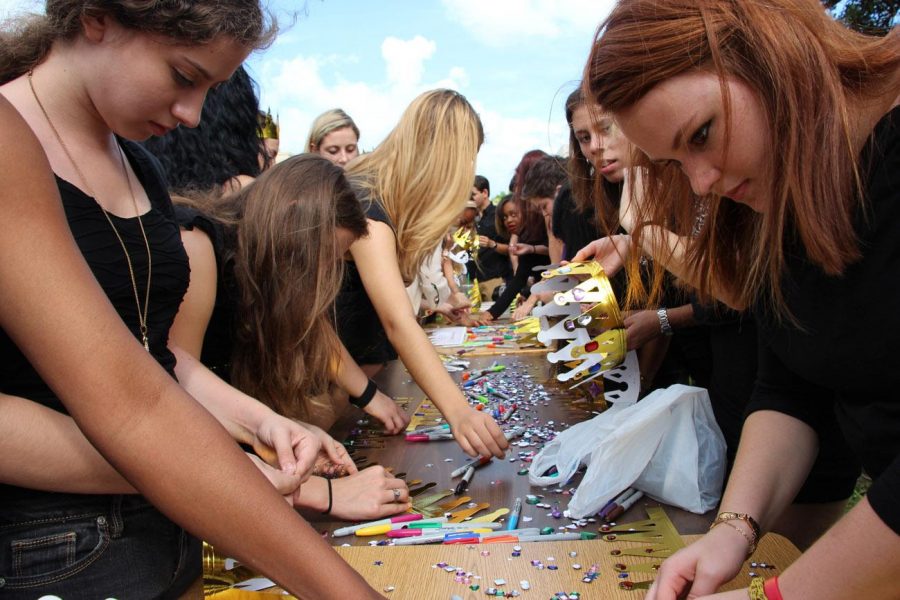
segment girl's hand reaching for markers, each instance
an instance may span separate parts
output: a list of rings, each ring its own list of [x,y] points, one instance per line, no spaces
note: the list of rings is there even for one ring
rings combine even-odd
[[[393,399],[378,390],[371,401],[363,410],[369,415],[379,420],[383,424],[386,434],[393,435],[400,433],[410,423],[410,419],[399,407]]]
[[[466,405],[458,414],[445,415],[457,442],[466,454],[473,456],[493,456],[503,459],[509,444],[496,421],[488,414]]]

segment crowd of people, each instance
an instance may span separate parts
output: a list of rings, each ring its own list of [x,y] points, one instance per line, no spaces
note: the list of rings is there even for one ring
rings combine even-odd
[[[601,262],[623,307],[628,348],[638,351],[643,391],[685,380],[707,388],[727,444],[730,476],[709,534],[665,561],[647,598],[747,598],[747,590],[716,594],[736,574],[765,531],[783,531],[805,552],[782,574],[750,590],[752,598],[893,598],[898,592],[892,576],[900,566],[900,381],[892,344],[900,329],[900,164],[900,37],[857,34],[831,18],[817,0],[707,2],[620,0],[597,30],[580,87],[567,98],[568,157],[526,151],[505,194],[492,199],[490,182],[474,170],[485,133],[471,102],[454,90],[432,90],[415,97],[383,142],[361,155],[358,125],[339,107],[316,117],[302,154],[280,159],[278,117],[260,109],[258,90],[242,64],[250,52],[272,43],[278,28],[257,0],[150,3],[127,0],[47,0],[44,14],[6,24],[0,49],[0,396],[0,596],[9,597],[180,597],[201,577],[200,538],[216,545],[301,597],[380,597],[305,521],[314,511],[349,520],[382,518],[410,508],[407,484],[378,465],[359,470],[327,429],[352,404],[396,435],[410,419],[370,378],[398,357],[445,418],[458,445],[471,456],[504,456],[509,444],[492,416],[473,408],[447,373],[419,321],[424,310],[463,324],[495,322],[520,297],[511,317],[521,319],[546,298],[527,292],[536,268],[565,260]],[[844,507],[862,470],[874,481],[866,496],[845,515]],[[488,310],[474,310],[464,284],[480,285],[480,297],[495,300]]]

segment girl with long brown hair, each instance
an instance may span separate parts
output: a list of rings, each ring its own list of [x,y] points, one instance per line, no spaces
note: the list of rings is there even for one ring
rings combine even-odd
[[[339,335],[357,363],[372,374],[399,354],[412,376],[446,418],[458,443],[467,454],[503,456],[508,443],[493,418],[471,407],[447,373],[424,331],[419,325],[406,291],[429,254],[433,252],[470,196],[476,155],[483,139],[481,121],[464,96],[452,90],[433,90],[419,95],[404,112],[397,126],[375,150],[356,159],[347,166],[347,173],[368,218],[369,235],[351,244],[347,279],[338,299]]]
[[[234,436],[275,453],[283,475],[298,485],[307,477],[321,443],[315,434],[250,399],[227,394],[198,363],[177,360],[167,343],[168,331],[186,287],[189,271],[164,183],[154,161],[134,142],[178,125],[196,126],[207,90],[228,78],[253,48],[263,47],[274,35],[257,0],[150,3],[133,1],[49,0],[42,15],[14,23],[0,44],[0,92],[33,131],[49,160],[74,240],[114,309],[144,350],[227,428]],[[112,472],[94,480],[90,472],[100,461],[75,461],[65,453],[44,453],[53,464],[30,461],[34,454],[14,452],[19,464],[4,464],[0,537],[0,572],[5,596],[30,598],[50,593],[76,599],[113,596],[178,597],[200,574],[200,544]],[[148,462],[172,468],[182,484],[188,472],[178,447],[198,449],[190,440],[175,440],[161,432],[152,407],[173,407],[178,415],[196,420],[202,449],[224,453],[221,464],[243,496],[239,505],[205,475],[194,472],[195,481],[220,489],[230,510],[222,516],[251,537],[258,557],[243,555],[249,564],[262,565],[294,591],[322,596],[334,591],[330,577],[339,572],[344,592],[373,598],[374,593],[311,529],[290,513],[269,484],[221,444],[201,412],[179,404],[151,371],[156,391],[141,399],[151,408],[131,408],[131,400],[115,394],[95,408],[115,416],[113,437],[98,436],[94,419],[92,434],[138,486],[189,527],[210,522],[195,509],[185,510],[184,494],[148,482],[152,476],[134,465],[134,454],[146,450],[148,431],[159,434],[160,449],[139,455]],[[49,446],[72,440],[79,452],[90,454],[92,447],[74,433],[61,397],[75,397],[87,391],[70,392],[21,333],[22,324],[5,319],[0,344],[2,393],[39,404],[40,416],[3,441],[37,439]],[[97,332],[76,340],[68,352],[87,362],[110,358],[106,348],[98,348],[106,331],[119,344],[122,338],[107,320],[97,320]],[[302,540],[302,553],[277,542],[269,524],[248,525],[248,515],[258,510],[273,518],[285,539]],[[122,388],[108,385],[91,365],[92,386],[110,394]],[[119,361],[103,363],[110,381],[117,382]],[[314,555],[317,567],[328,562],[329,578],[310,572]],[[280,545],[289,565],[270,555],[272,544]],[[78,311],[105,313],[93,306],[77,306]],[[67,312],[51,315],[60,323],[68,323]],[[61,477],[48,481],[46,471],[60,472]],[[199,527],[198,533],[216,532],[217,528]],[[130,408],[125,419],[117,402]],[[211,541],[236,541],[220,535]],[[71,462],[89,471],[73,471]],[[217,502],[201,509],[216,510]]]
[[[234,386],[273,408],[278,414],[328,427],[332,413],[332,381],[344,387],[363,389],[368,379],[348,356],[335,332],[334,300],[343,280],[342,258],[352,242],[366,234],[366,220],[341,168],[320,155],[302,154],[279,163],[236,194],[222,198],[215,195],[182,200],[177,212],[193,276],[171,332],[170,340]],[[344,519],[375,519],[409,508],[407,485],[377,465],[358,473],[348,459],[349,476],[328,481],[313,476],[290,499],[295,506],[316,509]],[[395,408],[397,422],[387,421],[392,432],[406,425],[405,417]]]
[[[900,371],[894,368],[900,298],[900,192],[900,31],[879,39],[855,33],[833,20],[815,0],[735,0],[728,2],[665,0],[622,0],[599,30],[584,76],[588,95],[612,112],[630,140],[643,152],[643,195],[637,207],[635,238],[606,239],[591,249],[603,256],[609,247],[627,253],[635,242],[706,295],[717,296],[738,308],[753,306],[760,326],[760,362],[757,383],[720,513],[709,534],[665,562],[648,598],[655,600],[705,596],[736,574],[748,552],[797,494],[818,453],[828,453],[834,428],[846,439],[848,460],[858,459],[875,481],[864,498],[780,577],[752,592],[771,598],[895,598],[895,574],[900,566],[900,404],[896,400]],[[834,469],[828,488],[837,497],[850,495],[858,469]],[[714,596],[746,599],[746,590]],[[661,226],[670,215],[676,215],[674,229]]]

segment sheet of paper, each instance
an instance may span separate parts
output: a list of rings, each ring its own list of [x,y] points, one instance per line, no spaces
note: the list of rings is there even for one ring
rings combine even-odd
[[[246,591],[258,591],[270,588],[276,585],[274,582],[267,578],[261,577],[256,577],[234,585],[235,588]]]
[[[460,346],[465,342],[467,331],[466,327],[447,327],[440,328],[432,332],[429,337],[433,345],[440,347],[456,346]]]

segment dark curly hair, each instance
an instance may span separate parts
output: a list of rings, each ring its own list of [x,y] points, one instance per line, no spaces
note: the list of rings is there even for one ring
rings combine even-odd
[[[273,18],[265,12],[257,0],[47,0],[44,15],[33,15],[5,23],[0,38],[0,85],[27,73],[42,61],[55,41],[72,40],[82,31],[82,17],[110,16],[127,29],[149,34],[163,35],[188,45],[197,45],[207,43],[221,35],[225,35],[252,49],[264,48],[273,41],[278,29]]]
[[[161,161],[171,192],[182,195],[217,190],[238,175],[258,176],[263,169],[260,160],[269,161],[258,133],[258,98],[255,82],[241,65],[228,81],[208,93],[200,123],[196,128],[179,127],[162,136],[148,139],[143,145]]]

